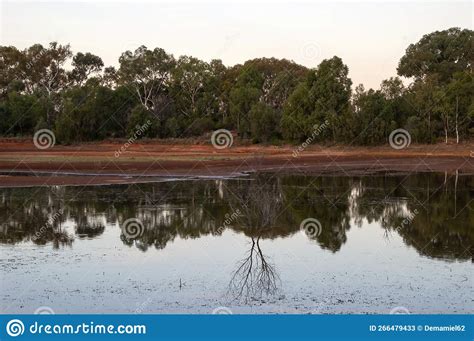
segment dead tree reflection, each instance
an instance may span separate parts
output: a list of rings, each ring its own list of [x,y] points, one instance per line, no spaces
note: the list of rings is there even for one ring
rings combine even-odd
[[[234,300],[242,300],[246,302],[252,299],[259,299],[265,296],[272,296],[278,293],[280,285],[280,279],[277,271],[274,265],[269,262],[263,253],[260,244],[260,237],[254,238],[252,236],[249,250],[247,256],[239,262],[237,267],[232,276],[229,284],[228,293]]]
[[[280,286],[280,279],[276,268],[265,255],[262,250],[261,243],[262,236],[270,234],[275,225],[275,221],[282,211],[283,205],[283,198],[278,183],[268,184],[257,184],[254,186],[240,190],[238,189],[232,193],[234,200],[230,201],[230,206],[234,209],[238,208],[242,214],[239,220],[239,229],[243,229],[250,238],[250,248],[245,258],[238,262],[235,270],[232,274],[228,289],[228,295],[234,300],[241,300],[246,302],[259,299],[265,296],[272,296],[278,293]]]

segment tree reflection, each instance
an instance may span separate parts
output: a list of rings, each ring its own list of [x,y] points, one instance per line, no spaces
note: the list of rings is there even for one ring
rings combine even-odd
[[[385,175],[350,177],[257,175],[245,180],[218,180],[89,187],[85,188],[65,187],[0,189],[0,243],[11,244],[30,242],[40,245],[50,244],[57,248],[72,245],[75,236],[88,239],[98,237],[108,228],[115,228],[130,218],[141,219],[144,228],[141,234],[131,239],[120,236],[124,244],[146,251],[152,248],[160,250],[177,238],[199,238],[205,235],[219,235],[230,229],[249,237],[253,246],[248,252],[254,257],[262,255],[260,245],[262,240],[289,236],[299,232],[299,223],[308,217],[317,218],[322,224],[321,234],[308,237],[323,248],[337,253],[347,241],[347,231],[352,228],[361,228],[368,224],[378,224],[388,235],[399,234],[406,245],[414,248],[423,256],[448,260],[471,260],[474,241],[474,209],[472,200],[474,184],[474,177],[457,174],[437,174],[433,173],[396,176]],[[240,214],[229,226],[225,225],[226,217],[238,210]],[[260,259],[259,264],[269,264]],[[256,263],[252,260],[252,270]]]
[[[257,299],[265,295],[270,296],[278,293],[280,280],[274,265],[268,262],[263,253],[260,244],[260,237],[255,238],[251,237],[250,249],[246,257],[238,263],[238,265],[231,278],[228,289],[228,294],[235,300],[242,300],[246,302],[252,299]]]
[[[252,299],[258,299],[264,296],[272,296],[278,292],[280,284],[279,276],[275,266],[268,261],[263,252],[260,243],[262,236],[271,237],[277,229],[278,222],[286,202],[279,181],[268,180],[257,177],[251,187],[239,185],[228,189],[230,207],[234,210],[242,213],[237,217],[239,230],[243,230],[246,235],[250,236],[250,248],[245,257],[237,263],[236,268],[231,277],[228,288],[228,295],[235,300],[242,300],[246,302]]]
[[[292,213],[295,219],[295,224],[299,225],[301,221],[309,217],[318,219],[322,227],[320,234],[307,236],[324,248],[334,252],[338,251],[347,240],[346,233],[350,228],[350,223],[349,198],[353,184],[353,179],[345,177],[324,177],[298,176],[290,176],[283,179],[283,186],[285,195],[288,199],[288,208]]]
[[[55,249],[66,246],[71,246],[74,239],[64,228],[62,224],[65,220],[60,202],[54,202],[56,198],[56,188],[52,188],[48,191],[43,191],[33,196],[31,195],[32,189],[19,189],[15,190],[9,189],[4,190],[1,194],[0,223],[0,243],[14,244],[26,241],[30,241],[37,245],[44,245],[50,242]]]

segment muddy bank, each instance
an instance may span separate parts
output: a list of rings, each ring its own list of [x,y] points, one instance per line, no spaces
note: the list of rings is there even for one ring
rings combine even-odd
[[[92,185],[159,181],[165,178],[240,176],[247,173],[264,172],[347,175],[366,175],[378,172],[443,172],[453,173],[457,171],[461,174],[474,174],[474,143],[467,143],[459,145],[418,145],[399,150],[394,150],[388,146],[378,147],[333,147],[311,146],[300,152],[295,152],[296,147],[292,146],[275,147],[271,146],[237,146],[219,151],[209,145],[167,145],[158,143],[136,144],[119,153],[121,143],[101,143],[70,146],[58,146],[45,150],[38,150],[29,141],[0,142],[0,186],[5,187],[55,185]]]

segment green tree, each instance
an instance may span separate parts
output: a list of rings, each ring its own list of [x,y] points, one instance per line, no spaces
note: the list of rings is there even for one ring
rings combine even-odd
[[[275,115],[279,119],[285,103],[288,98],[300,81],[306,76],[307,72],[306,68],[295,63],[284,59],[268,58],[260,58],[247,61],[244,65],[236,67],[238,74],[230,92],[230,111],[239,132],[245,136],[248,136],[251,129],[250,124],[250,111],[255,104],[259,102],[264,104],[272,108]],[[268,136],[274,134],[274,128],[269,127],[269,131],[264,134]],[[256,139],[260,139],[260,137],[251,135]]]
[[[345,129],[345,124],[343,120],[350,108],[351,88],[352,83],[348,76],[348,68],[339,57],[335,56],[334,58],[323,60],[316,70],[310,72],[303,82],[299,84],[287,101],[283,113],[281,125],[283,134],[287,139],[294,140],[301,140],[311,135],[314,125],[320,125],[324,122],[329,122],[330,129],[322,132],[319,137],[321,139],[330,137],[330,131],[333,142],[337,139],[341,133],[341,129]]]
[[[474,53],[472,47],[474,43],[474,31],[466,29],[451,28],[443,31],[438,31],[425,35],[415,44],[411,44],[407,49],[405,54],[401,59],[397,70],[399,75],[407,77],[413,77],[414,81],[409,90],[410,94],[405,97],[413,107],[412,115],[417,115],[419,119],[409,118],[410,123],[426,123],[425,128],[420,127],[416,128],[419,140],[427,142],[435,142],[439,136],[443,136],[447,144],[449,134],[454,132],[457,142],[461,135],[466,135],[469,125],[469,114],[468,109],[472,100],[472,93],[468,90],[472,85],[468,79],[472,72],[472,66],[474,59]],[[460,82],[460,77],[465,80]],[[465,82],[465,86],[460,85]]]
[[[143,131],[139,137],[155,137],[158,133],[160,125],[160,121],[156,120],[156,119],[152,113],[141,105],[136,105],[131,112],[129,121],[127,127],[127,136],[133,136],[138,131]]]
[[[85,141],[101,139],[112,137],[127,137],[130,111],[139,103],[135,97],[131,96],[129,90],[123,87],[113,90],[101,85],[99,79],[91,78],[82,86],[75,86],[62,93],[62,98],[63,108],[59,115],[55,125],[55,131],[58,142],[70,143],[76,141]]]
[[[0,46],[0,98],[4,98],[11,89],[11,84],[14,82],[20,82],[21,85],[18,89],[18,86],[16,90],[24,89],[23,81],[21,82],[20,66],[23,62],[24,55],[15,47],[11,46]]]
[[[252,67],[246,67],[238,77],[235,85],[230,92],[230,113],[236,126],[237,130],[241,136],[245,138],[249,136],[250,132],[250,128],[249,113],[253,105],[258,102],[262,94],[261,90],[263,83],[263,78],[256,68]]]
[[[398,74],[407,77],[413,77],[417,80],[423,80],[428,76],[435,76],[439,82],[444,84],[449,83],[455,73],[466,71],[472,71],[472,66],[474,59],[474,31],[467,29],[452,28],[442,31],[436,31],[432,33],[424,35],[417,43],[409,45],[404,56],[401,59],[398,66]]]
[[[446,86],[446,100],[450,115],[454,134],[456,138],[456,143],[459,143],[460,137],[468,137],[470,130],[474,128],[474,113],[473,109],[474,101],[473,102],[474,94],[474,78],[471,72],[465,72],[467,71],[454,74],[452,81]]]
[[[73,57],[72,64],[74,68],[69,74],[70,80],[76,84],[82,85],[92,74],[96,74],[101,71],[104,65],[101,58],[88,52],[84,54],[80,52]]]
[[[188,117],[194,117],[198,116],[198,103],[203,91],[207,77],[209,73],[209,65],[206,63],[194,57],[183,56],[178,59],[176,67],[173,72],[174,89],[175,87],[174,97],[177,103],[176,108],[183,114]]]
[[[392,130],[396,128],[395,116],[396,112],[390,107],[390,100],[396,99],[390,96],[386,98],[387,94],[380,90],[376,91],[372,89],[365,91],[363,86],[359,85],[354,96],[354,117],[353,124],[355,124],[354,141],[360,144],[366,144],[373,145],[383,143]]]
[[[132,88],[142,105],[147,109],[156,114],[158,113],[160,109],[158,104],[160,96],[164,92],[168,91],[171,78],[171,73],[176,63],[174,57],[159,47],[149,51],[145,46],[141,46],[133,52],[127,51],[122,54],[119,59],[120,67],[117,73],[118,79],[118,83]]]
[[[252,106],[249,114],[251,133],[254,142],[268,142],[278,137],[279,131],[278,133],[279,121],[280,117],[272,107],[267,104],[259,102]]]
[[[225,69],[221,61],[215,59],[210,63],[206,63],[196,58],[183,56],[178,59],[176,67],[173,71],[173,80],[170,95],[173,99],[175,112],[171,114],[176,118],[166,126],[169,128],[177,126],[180,133],[176,135],[173,131],[172,136],[188,135],[200,135],[207,131],[211,130],[214,126],[218,116],[219,106],[219,94],[220,90],[218,81]]]
[[[5,104],[5,113],[4,120],[6,127],[2,134],[9,135],[30,135],[34,133],[34,128],[36,127],[38,120],[46,118],[47,108],[48,103],[32,94],[22,94],[14,91],[9,93]]]

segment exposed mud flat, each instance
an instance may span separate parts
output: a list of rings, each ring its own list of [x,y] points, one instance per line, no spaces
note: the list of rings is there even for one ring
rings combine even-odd
[[[222,150],[218,150],[209,145],[169,145],[157,143],[133,144],[116,158],[115,152],[121,147],[119,143],[101,143],[70,146],[58,146],[45,150],[37,150],[31,142],[8,141],[0,144],[0,186],[8,187],[66,185],[99,185],[123,183],[142,183],[156,181],[160,178],[213,177],[232,177],[255,172],[269,172],[295,174],[361,175],[382,172],[458,172],[464,174],[474,174],[474,143],[466,143],[459,145],[413,145],[401,150],[395,150],[389,147],[336,147],[310,146],[301,152],[296,152],[297,146],[270,147],[260,146],[235,146]]]

